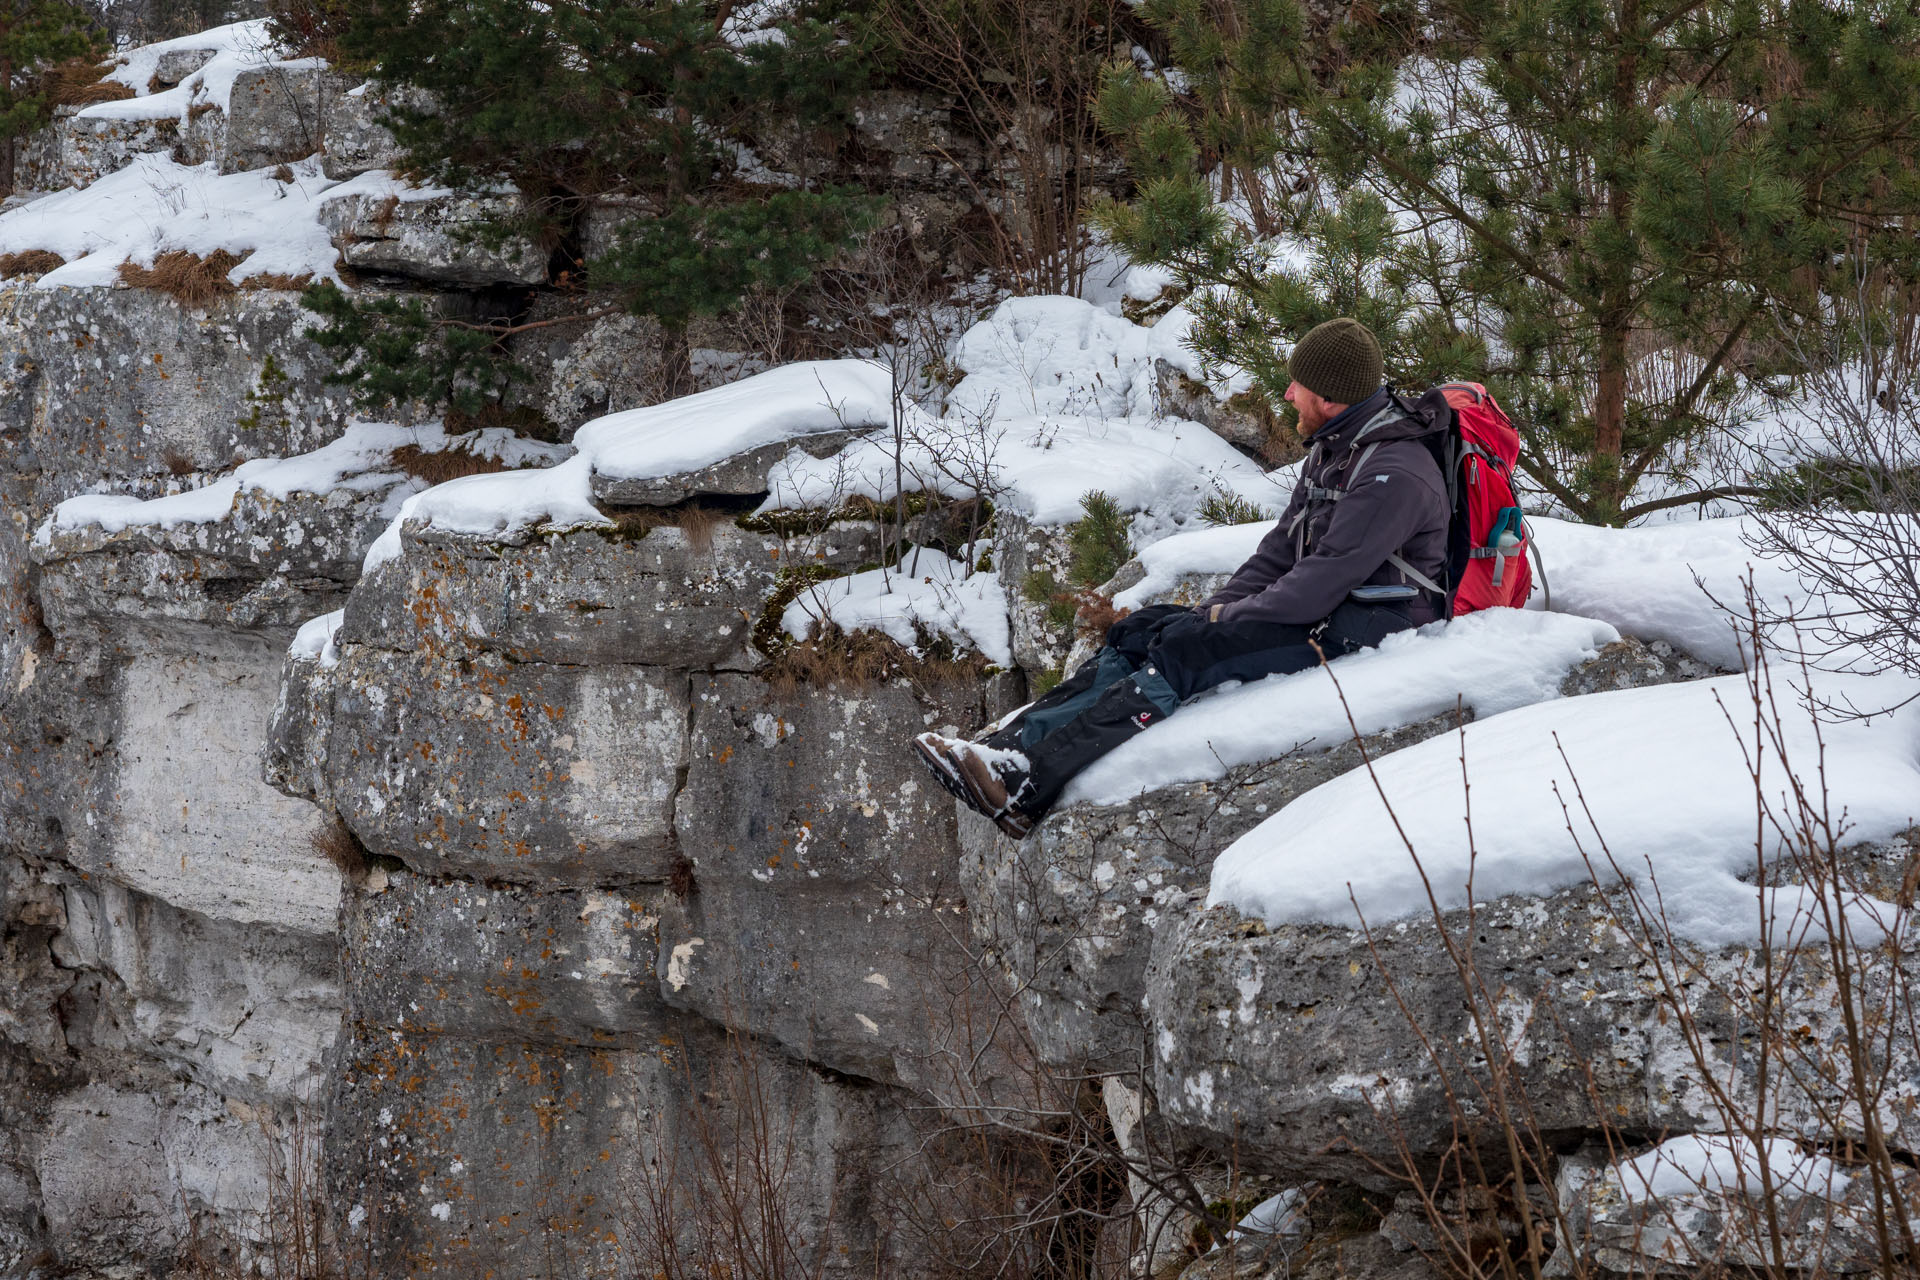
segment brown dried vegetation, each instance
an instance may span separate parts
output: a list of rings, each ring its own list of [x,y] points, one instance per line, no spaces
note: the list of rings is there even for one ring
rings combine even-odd
[[[130,287],[152,289],[169,294],[186,306],[197,307],[235,292],[237,287],[227,278],[244,257],[221,249],[206,257],[183,250],[176,250],[158,255],[151,267],[143,267],[131,262],[123,263],[119,269],[119,280]]]
[[[689,549],[704,555],[712,550],[714,530],[729,518],[728,512],[693,502],[669,507],[640,506],[613,510],[610,516],[619,535],[628,538],[640,538],[656,529],[671,527],[680,529],[685,533]]]
[[[869,687],[895,679],[908,679],[917,685],[981,680],[990,664],[979,654],[955,654],[950,643],[940,639],[924,639],[918,656],[881,633],[861,630],[848,633],[831,622],[817,623],[809,639],[788,645],[773,657],[761,673],[777,693],[790,694],[803,686],[853,688]]]
[[[240,288],[247,291],[300,291],[308,287],[313,281],[312,273],[303,273],[297,276],[293,276],[282,273],[260,273],[246,278],[240,282]]]
[[[405,445],[393,451],[392,462],[407,474],[435,485],[466,476],[499,472],[508,469],[503,461],[462,448],[429,451],[414,445]]]
[[[43,250],[29,250],[16,253],[0,254],[0,278],[12,279],[24,276],[37,277],[53,270],[65,264],[65,259],[57,253]]]
[[[315,831],[311,838],[311,845],[314,850],[348,877],[357,880],[365,876],[369,867],[367,851],[358,839],[344,823],[337,820]]]
[[[42,74],[41,89],[51,106],[70,105],[79,106],[138,97],[135,89],[122,83],[101,78],[113,69],[112,64],[97,64],[88,58],[81,57],[67,60],[54,65]]]

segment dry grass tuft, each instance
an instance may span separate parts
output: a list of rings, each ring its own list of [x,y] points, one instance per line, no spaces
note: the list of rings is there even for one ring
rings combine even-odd
[[[302,291],[313,283],[312,273],[303,273],[297,276],[292,276],[282,273],[265,272],[247,277],[241,281],[239,287],[247,291]]]
[[[790,694],[803,686],[860,689],[903,677],[918,683],[941,683],[960,680],[975,681],[982,679],[989,664],[980,654],[954,655],[951,645],[943,640],[923,640],[921,656],[916,656],[882,633],[870,631],[845,632],[833,623],[817,624],[812,638],[789,645],[772,658],[761,674],[777,693]]]
[[[237,288],[228,279],[229,274],[244,258],[225,250],[219,250],[205,257],[183,250],[176,250],[158,255],[152,267],[141,267],[129,261],[119,267],[119,280],[130,287],[152,289],[169,294],[186,306],[197,307],[235,292]]]
[[[407,445],[394,450],[391,456],[394,464],[409,475],[435,485],[466,476],[499,472],[508,469],[500,459],[484,456],[462,448],[434,451],[423,450],[418,445]]]
[[[349,878],[357,880],[367,875],[369,864],[366,848],[343,822],[337,820],[315,832],[311,838],[312,848]]]
[[[647,506],[615,509],[610,516],[619,535],[628,538],[640,538],[656,529],[672,527],[681,529],[685,534],[689,548],[699,554],[710,553],[713,543],[714,531],[731,517],[727,511],[692,503],[668,507],[653,507]]]
[[[1075,595],[1077,607],[1075,622],[1077,631],[1104,634],[1112,625],[1128,615],[1132,610],[1116,606],[1111,598],[1092,588],[1087,588]]]
[[[187,116],[189,123],[197,121],[206,114],[220,109],[217,105],[211,102],[197,102],[188,107]]]
[[[97,64],[87,58],[75,58],[56,64],[42,74],[41,89],[51,106],[71,105],[81,106],[110,101],[124,100],[138,96],[134,88],[121,83],[102,79],[114,67],[110,64]]]
[[[689,548],[699,554],[711,553],[714,530],[727,519],[725,513],[707,508],[695,502],[677,509],[676,522],[685,535]]]
[[[65,259],[57,253],[43,250],[29,250],[25,252],[0,254],[0,278],[12,279],[24,276],[38,277],[65,264]]]
[[[192,474],[197,470],[192,460],[177,449],[168,448],[161,454],[161,460],[170,475],[176,478],[183,478]]]

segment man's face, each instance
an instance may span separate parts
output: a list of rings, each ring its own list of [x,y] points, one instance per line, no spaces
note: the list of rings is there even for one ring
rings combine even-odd
[[[1297,382],[1292,382],[1285,393],[1284,398],[1295,406],[1298,416],[1296,431],[1302,439],[1309,438],[1322,426],[1346,407],[1326,400]]]

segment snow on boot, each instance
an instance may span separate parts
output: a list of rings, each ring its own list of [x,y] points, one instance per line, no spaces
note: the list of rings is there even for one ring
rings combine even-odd
[[[1004,833],[1017,840],[1023,839],[1031,832],[1032,820],[1012,803],[1012,795],[1026,783],[1026,757],[1017,751],[997,749],[976,743],[958,743],[950,751],[967,791],[969,803],[978,811],[992,818]]]
[[[941,786],[974,811],[994,821],[1001,830],[1016,839],[1023,839],[1031,827],[1030,821],[1009,806],[1008,788],[990,762],[993,757],[1014,757],[1019,753],[996,751],[978,744],[927,732],[916,736],[913,741],[915,752]]]
[[[949,750],[951,744],[958,741],[932,732],[924,732],[915,736],[912,742],[915,753],[941,787],[963,803],[973,804],[959,773],[958,767]]]

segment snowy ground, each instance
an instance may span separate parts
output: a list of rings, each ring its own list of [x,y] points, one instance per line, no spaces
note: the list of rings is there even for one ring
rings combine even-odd
[[[438,423],[409,428],[380,423],[355,422],[338,438],[317,451],[287,459],[266,458],[248,461],[214,483],[174,495],[146,500],[115,494],[88,494],[65,500],[42,524],[36,538],[43,546],[56,531],[96,526],[113,533],[135,526],[173,527],[219,521],[229,516],[241,491],[258,491],[283,500],[297,493],[324,494],[338,489],[362,493],[388,490],[387,504],[396,516],[406,498],[427,488],[424,482],[410,477],[392,462],[393,451],[410,445],[428,453],[457,449],[500,461],[509,467],[550,467],[569,452],[565,447],[541,444],[496,428],[449,436]]]

